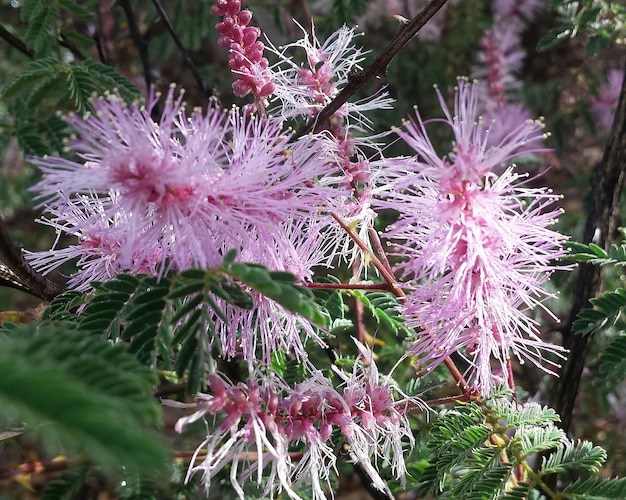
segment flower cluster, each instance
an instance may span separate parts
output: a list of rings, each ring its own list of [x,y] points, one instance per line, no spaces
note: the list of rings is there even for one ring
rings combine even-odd
[[[264,44],[258,40],[261,32],[257,27],[249,26],[252,16],[252,12],[246,9],[241,11],[241,0],[217,0],[216,4],[211,7],[211,11],[214,15],[223,16],[223,20],[215,25],[220,35],[218,43],[229,50],[229,67],[236,76],[236,80],[232,84],[233,93],[240,98],[252,93],[255,97],[258,106],[262,106],[262,101],[274,92],[274,85],[271,80],[271,75],[268,69],[268,60],[263,56]]]
[[[398,211],[399,217],[388,236],[398,241],[398,253],[406,259],[400,266],[412,291],[404,308],[410,326],[418,329],[410,353],[418,355],[427,369],[433,367],[454,352],[460,352],[467,358],[469,374],[475,388],[487,394],[499,381],[491,363],[494,358],[505,371],[511,354],[532,360],[540,366],[555,365],[541,354],[544,350],[558,353],[559,349],[538,338],[536,321],[526,316],[522,310],[541,306],[549,295],[542,287],[555,267],[553,261],[563,255],[561,235],[549,229],[561,212],[552,206],[558,197],[546,189],[520,187],[521,176],[510,166],[499,177],[492,173],[493,169],[509,162],[527,141],[531,141],[541,134],[540,126],[531,127],[523,123],[496,146],[488,146],[489,132],[498,124],[482,125],[478,115],[478,93],[476,87],[460,79],[452,115],[438,92],[446,123],[454,134],[453,150],[444,157],[439,157],[427,135],[426,124],[418,114],[416,121],[408,122],[398,134],[419,155],[415,158],[395,161],[387,177],[391,187],[387,199],[380,204]]]
[[[459,351],[472,387],[488,395],[512,357],[528,358],[549,371],[557,363],[544,354],[561,355],[561,350],[539,339],[537,322],[524,313],[536,306],[547,311],[545,284],[562,252],[563,237],[548,228],[561,212],[553,207],[558,197],[544,188],[526,188],[511,162],[519,154],[538,151],[543,137],[541,122],[526,120],[527,110],[508,101],[523,55],[519,45],[520,24],[534,10],[534,2],[523,3],[524,10],[511,9],[511,2],[497,1],[493,9],[498,23],[483,37],[486,88],[460,80],[452,113],[437,90],[444,117],[454,136],[452,149],[442,157],[434,149],[420,114],[396,133],[417,155],[413,158],[384,159],[377,136],[369,135],[367,111],[390,107],[391,101],[383,91],[364,101],[346,104],[312,134],[294,140],[282,132],[283,120],[312,119],[342,90],[363,59],[363,52],[353,46],[355,31],[344,26],[322,43],[312,34],[282,48],[271,47],[279,62],[269,68],[257,28],[249,26],[252,15],[238,0],[218,0],[211,12],[224,17],[217,27],[236,79],[232,87],[236,96],[255,95],[255,104],[249,113],[236,108],[226,111],[211,103],[207,111],[186,112],[182,93],[151,94],[146,104],[127,104],[111,94],[93,101],[94,114],[66,118],[78,134],[67,145],[68,158],[34,158],[45,177],[34,187],[47,210],[42,222],[77,240],[68,247],[28,255],[34,267],[46,273],[75,258],[79,269],[69,280],[70,287],[88,291],[91,280],[105,281],[122,272],[162,275],[171,269],[208,268],[220,265],[226,252],[235,248],[241,260],[292,273],[303,283],[312,279],[314,268],[350,259],[354,278],[359,278],[368,261],[329,215],[341,218],[367,242],[371,235],[384,262],[385,256],[373,226],[376,206],[397,211],[398,218],[385,235],[394,242],[404,283],[395,284],[388,262],[385,289],[403,287],[410,293],[402,309],[408,327],[415,329],[410,350],[427,370]],[[201,472],[207,490],[214,477],[229,465],[231,482],[242,499],[244,481],[255,478],[271,496],[276,488],[295,499],[302,484],[312,480],[312,497],[322,500],[337,462],[336,445],[347,442],[349,459],[363,467],[377,488],[390,494],[377,469],[384,461],[401,481],[405,476],[404,446],[415,444],[406,415],[410,400],[395,401],[397,390],[390,378],[380,377],[370,351],[357,342],[360,355],[351,374],[334,369],[341,382],[338,389],[307,357],[306,338],[324,346],[323,333],[253,290],[254,309],[246,310],[226,304],[212,319],[217,336],[201,340],[224,358],[240,358],[248,365],[247,383],[229,382],[211,362],[207,393],[191,406],[197,411],[177,422],[179,432],[198,419],[213,421],[206,439],[196,451],[188,476]],[[277,350],[302,363],[310,377],[291,387],[271,367]]]
[[[231,465],[231,483],[241,498],[245,496],[241,485],[254,477],[260,485],[262,477],[269,478],[263,496],[271,496],[276,482],[293,499],[301,498],[293,491],[310,480],[312,484],[311,497],[317,500],[326,500],[325,485],[330,486],[331,471],[336,470],[336,440],[338,435],[349,444],[349,459],[364,466],[376,488],[391,494],[373,465],[378,459],[388,461],[397,477],[402,480],[406,472],[403,456],[403,440],[414,442],[405,412],[407,402],[395,402],[393,396],[394,387],[387,381],[381,381],[371,355],[364,346],[359,345],[360,352],[368,358],[369,367],[357,362],[351,374],[341,373],[345,385],[340,393],[321,372],[316,372],[304,382],[291,387],[273,373],[264,377],[254,376],[247,383],[234,384],[215,372],[209,376],[208,384],[211,394],[199,394],[198,402],[190,405],[167,401],[170,406],[194,407],[198,411],[177,421],[176,428],[180,433],[190,423],[203,418],[222,417],[221,423],[197,449],[187,476],[202,472],[204,485],[208,489],[214,476],[227,464]],[[207,454],[200,460],[199,453]]]

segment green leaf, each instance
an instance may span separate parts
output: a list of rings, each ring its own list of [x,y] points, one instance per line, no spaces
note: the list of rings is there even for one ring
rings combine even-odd
[[[540,471],[541,475],[555,474],[565,472],[571,472],[583,470],[588,472],[597,473],[607,457],[606,451],[599,447],[587,441],[577,441],[575,442],[566,442],[564,446],[558,449],[549,456],[542,459],[542,465]]]
[[[86,481],[91,470],[89,467],[80,467],[74,470],[65,471],[56,479],[51,480],[47,483],[41,496],[41,500],[74,500]]]
[[[569,485],[561,492],[560,497],[565,500],[623,500],[626,496],[626,478],[616,479],[609,479],[591,478],[589,479],[576,481],[575,483]]]
[[[264,266],[240,263],[234,263],[225,270],[229,275],[278,303],[286,309],[300,314],[315,323],[326,327],[329,322],[329,317],[312,298],[312,294],[306,289],[294,285],[295,277],[287,281],[283,272],[279,273],[280,281],[275,280],[270,272]]]
[[[55,0],[55,3],[60,7],[66,10],[75,16],[83,20],[87,21],[91,21],[95,19],[95,15],[94,11],[86,6],[82,5],[74,0]]]
[[[44,50],[48,50],[54,45],[53,30],[56,19],[56,11],[54,7],[45,5],[30,17],[27,32],[25,38],[25,42],[28,47],[34,50],[36,54],[43,52]]]
[[[601,361],[599,370],[602,377],[606,379],[608,382],[616,384],[622,381],[626,378],[626,335],[622,335],[613,340],[606,346],[601,354],[600,361]]]
[[[166,463],[167,453],[163,444],[154,432],[144,427],[148,423],[154,423],[161,418],[160,408],[152,396],[154,376],[119,345],[113,345],[101,337],[45,322],[40,324],[21,325],[4,334],[0,342],[0,369],[4,375],[0,379],[0,415],[17,411],[32,432],[40,436],[50,448],[56,449],[59,444],[66,450],[76,453],[83,452],[95,463],[109,467],[125,467],[138,470],[160,469]]]

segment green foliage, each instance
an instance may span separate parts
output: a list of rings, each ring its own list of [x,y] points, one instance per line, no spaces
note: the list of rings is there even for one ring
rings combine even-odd
[[[255,264],[234,263],[226,267],[225,272],[238,281],[247,285],[251,288],[260,292],[267,297],[278,303],[287,310],[298,313],[321,326],[329,326],[329,315],[319,307],[310,291],[305,288],[295,285],[296,278],[289,273],[281,271],[269,271],[266,267]]]
[[[365,12],[369,3],[369,0],[333,0],[332,9],[333,14],[332,18],[334,23],[336,23],[335,29],[345,23],[350,24],[354,24],[357,17],[362,16]]]
[[[79,467],[69,471],[65,471],[57,478],[48,483],[41,495],[41,500],[73,500],[83,487],[91,471],[91,467]]]
[[[596,55],[602,50],[608,47],[612,42],[623,43],[626,36],[626,8],[617,2],[604,2],[596,0],[553,0],[550,5],[560,16],[560,25],[554,28],[541,38],[538,44],[538,50],[544,50],[567,38],[573,38],[582,32],[588,34],[586,47],[589,54]]]
[[[620,336],[612,340],[603,350],[601,354],[601,363],[599,369],[601,375],[606,382],[611,385],[616,385],[626,378],[626,334],[622,333]]]
[[[562,430],[553,425],[559,419],[554,410],[532,403],[519,407],[503,397],[496,397],[483,402],[458,405],[452,409],[442,411],[432,425],[427,446],[430,454],[429,464],[425,467],[408,466],[422,493],[430,493],[443,498],[519,500],[538,497],[545,484],[544,477],[557,474],[564,485],[564,491],[581,492],[588,486],[592,493],[596,487],[598,491],[619,491],[619,486],[607,486],[603,490],[595,476],[606,459],[606,451],[585,441],[573,442],[569,441]],[[534,471],[525,460],[541,452],[551,452],[543,457],[539,471]],[[525,477],[510,481],[519,470],[525,470]],[[548,496],[552,498],[579,498],[559,493],[559,497]]]
[[[163,445],[154,433],[145,427],[160,424],[161,416],[159,405],[151,396],[156,381],[150,370],[143,366],[121,345],[114,345],[102,337],[85,331],[75,330],[47,321],[5,328],[0,339],[0,369],[4,375],[0,378],[0,411],[5,417],[17,415],[27,423],[29,430],[43,440],[48,447],[57,451],[82,452],[95,463],[110,467],[124,466],[130,469],[152,470],[161,468],[165,464],[167,454]]]
[[[598,500],[621,499],[626,498],[626,478],[618,479],[608,479],[591,478],[584,480],[580,480],[566,487],[563,491],[560,496],[563,500]]]
[[[582,470],[597,473],[600,467],[606,460],[606,452],[601,448],[587,441],[578,441],[574,442],[565,442],[565,445],[557,450],[549,456],[542,459],[541,471],[542,475],[555,474]]]
[[[574,262],[586,262],[599,265],[626,265],[626,245],[622,245],[612,244],[608,252],[594,243],[585,244],[576,242],[569,242],[567,246],[570,252],[565,259]]]
[[[399,303],[396,297],[392,294],[388,292],[374,291],[365,293],[360,290],[355,290],[351,293],[368,308],[380,328],[394,335],[406,335],[411,332],[403,324],[404,320],[399,313]]]
[[[601,330],[612,326],[616,324],[620,318],[626,306],[626,289],[618,289],[611,292],[606,292],[600,296],[589,300],[594,307],[581,310],[573,324],[573,330],[577,333],[586,335],[595,333]]]
[[[255,300],[239,283],[264,294],[290,311],[298,313],[319,324],[328,325],[328,315],[315,301],[310,291],[295,285],[295,277],[288,273],[271,271],[261,266],[231,262],[234,256],[228,255],[223,267],[212,270],[189,270],[182,272],[173,272],[161,278],[143,275],[120,275],[110,281],[93,283],[94,293],[86,296],[71,291],[55,298],[45,316],[60,321],[73,322],[76,328],[128,343],[130,352],[149,367],[159,364],[160,368],[175,371],[178,377],[186,378],[188,393],[197,393],[204,383],[204,374],[210,358],[208,347],[219,341],[215,323],[228,321],[221,305],[225,303],[248,309],[252,308]],[[302,376],[301,367],[293,366],[278,351],[274,355],[274,370],[295,379]],[[79,316],[73,318],[72,309],[86,302]]]

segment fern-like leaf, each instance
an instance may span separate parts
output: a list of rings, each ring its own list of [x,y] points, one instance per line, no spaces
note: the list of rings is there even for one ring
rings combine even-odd
[[[590,303],[594,306],[594,309],[587,308],[582,310],[578,315],[573,324],[573,328],[576,333],[583,334],[591,334],[615,324],[620,317],[626,307],[626,289],[618,289],[611,292],[606,292],[599,297],[590,299]]]
[[[616,384],[622,381],[626,378],[626,335],[623,334],[609,343],[604,349],[601,355],[600,373],[609,384]]]
[[[136,470],[160,469],[165,463],[167,455],[165,448],[156,434],[146,428],[147,423],[160,420],[160,409],[152,396],[153,376],[119,345],[115,346],[100,337],[45,322],[17,326],[5,331],[0,341],[0,410],[4,416],[17,414],[51,448],[56,449],[60,443],[64,450],[84,453],[95,463],[107,466],[124,466]]]
[[[598,472],[601,465],[605,462],[607,455],[605,450],[587,441],[578,441],[576,442],[566,442],[564,446],[559,448],[549,456],[543,458],[540,473],[543,475],[553,474],[571,471],[578,471],[582,470],[594,473]]]
[[[626,496],[626,478],[616,479],[609,479],[591,478],[589,479],[576,481],[576,482],[567,486],[560,494],[560,498],[567,500],[623,500]]]

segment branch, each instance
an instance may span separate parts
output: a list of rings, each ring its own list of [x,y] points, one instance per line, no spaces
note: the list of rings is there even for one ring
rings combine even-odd
[[[146,88],[150,89],[152,81],[151,70],[148,53],[148,46],[141,33],[136,22],[134,12],[130,4],[129,0],[119,0],[119,4],[123,9],[128,22],[131,37],[138,50],[144,73],[144,77],[146,84]]]
[[[331,102],[316,116],[306,124],[295,134],[294,140],[317,129],[319,124],[323,124],[333,116],[346,102],[372,79],[386,76],[388,66],[392,60],[433,16],[443,7],[447,0],[431,0],[410,22],[403,27],[367,68],[350,76],[347,84]]]
[[[24,258],[20,249],[13,242],[7,229],[6,224],[2,216],[0,216],[0,257],[6,265],[3,269],[10,285],[14,287],[18,287],[44,300],[49,301],[58,295],[63,292],[63,288],[35,271]]]
[[[178,36],[159,0],[151,0],[166,26],[168,31],[181,53],[185,62],[197,84],[203,96],[209,100],[212,96],[212,92],[203,80],[196,67],[187,50]]]
[[[34,51],[28,48],[25,42],[10,32],[0,24],[0,37],[6,41],[12,46],[25,55],[32,59],[34,58]]]
[[[585,226],[583,242],[593,242],[608,250],[616,227],[621,195],[624,186],[626,163],[626,79],[624,79],[620,98],[612,128],[601,159],[594,172],[591,188],[591,197],[588,215]],[[561,426],[567,433],[572,421],[572,414],[583,370],[593,335],[579,335],[572,330],[572,325],[578,314],[583,308],[592,307],[588,300],[600,294],[604,272],[604,267],[581,262],[572,294],[572,305],[568,319],[563,330],[563,346],[569,350],[569,356],[559,373],[559,378],[554,381],[550,404],[561,415]],[[626,64],[623,70],[626,76]]]
[[[367,246],[359,236],[339,215],[332,213],[333,217],[341,226],[362,251],[369,256],[371,262],[388,284],[391,292],[395,295],[401,303],[405,303],[407,299],[406,295],[402,289],[400,288],[394,275],[385,265]],[[453,377],[464,394],[469,396],[474,399],[480,398],[480,394],[472,389],[449,356],[442,361]]]

